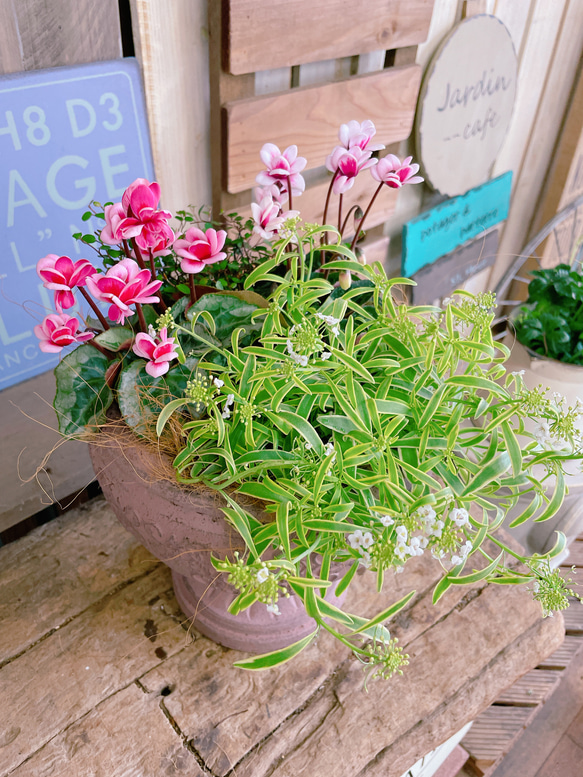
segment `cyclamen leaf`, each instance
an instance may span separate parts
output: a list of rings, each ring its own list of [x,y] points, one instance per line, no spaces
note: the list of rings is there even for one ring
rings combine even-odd
[[[104,420],[106,411],[113,401],[113,393],[105,382],[105,373],[111,362],[101,353],[90,345],[81,345],[62,359],[55,370],[56,382],[56,390],[54,405],[57,414],[60,433],[65,436],[78,436],[83,434],[87,427],[99,424]]]

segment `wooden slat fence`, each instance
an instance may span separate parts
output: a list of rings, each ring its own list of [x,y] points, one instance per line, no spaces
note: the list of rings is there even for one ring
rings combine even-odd
[[[411,62],[411,51],[428,36],[433,0],[371,2],[365,13],[343,0],[322,3],[294,0],[273,3],[266,0],[227,0],[209,6],[211,102],[211,128],[213,171],[213,211],[237,209],[245,215],[250,214],[251,191],[262,165],[258,154],[263,144],[271,141],[282,149],[294,143],[307,161],[308,189],[296,204],[306,221],[320,221],[329,180],[322,165],[336,143],[339,124],[352,119],[373,119],[379,141],[389,145],[406,138],[411,132],[421,74],[420,67]],[[396,197],[385,191],[367,223],[370,228],[384,223],[393,210]],[[368,175],[357,182],[347,197],[347,207],[356,203],[365,205],[373,191]],[[382,234],[371,235],[378,247]],[[386,57],[386,49],[397,50],[393,57]],[[406,55],[400,59],[396,55],[401,51]]]

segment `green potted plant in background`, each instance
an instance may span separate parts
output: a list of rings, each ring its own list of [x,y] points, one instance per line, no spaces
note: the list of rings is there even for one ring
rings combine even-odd
[[[268,653],[238,662],[250,669],[272,666],[301,652],[323,628],[351,647],[372,676],[390,676],[407,662],[385,624],[415,593],[393,603],[379,599],[379,613],[371,619],[342,609],[342,597],[360,567],[368,569],[381,593],[385,576],[401,572],[409,560],[421,556],[443,568],[435,600],[451,587],[486,580],[503,584],[531,584],[545,614],[566,606],[569,589],[548,561],[565,547],[561,534],[548,556],[521,557],[495,533],[520,497],[529,501],[519,520],[551,518],[564,497],[563,463],[582,456],[581,439],[574,424],[580,410],[546,403],[517,376],[504,370],[509,350],[492,339],[493,295],[457,292],[446,309],[397,303],[398,286],[412,281],[387,278],[382,265],[359,263],[355,252],[370,207],[357,213],[353,239],[346,240],[353,208],[343,218],[342,201],[359,173],[370,168],[378,197],[384,188],[419,182],[417,167],[390,154],[377,160],[372,122],[352,122],[340,128],[339,144],[326,161],[332,175],[326,205],[338,197],[338,224],[306,224],[291,207],[304,187],[297,149],[265,145],[254,220],[244,225],[234,216],[235,236],[182,212],[177,237],[169,226],[170,214],[158,209],[159,187],[142,180],[133,183],[120,202],[92,212],[105,227],[81,239],[97,248],[106,268],[51,255],[39,262],[39,274],[56,295],[57,312],[36,328],[44,349],[56,349],[83,340],[57,367],[56,409],[62,434],[89,439],[98,478],[118,518],[173,569],[175,592],[185,612],[204,633],[229,646]],[[568,450],[547,450],[525,424],[531,419],[552,425],[568,442]],[[94,310],[81,334],[79,320],[67,314],[76,287]],[[558,482],[552,497],[533,472],[539,466]],[[235,249],[249,261],[239,285]],[[207,288],[193,281],[206,272]],[[109,305],[107,318],[97,303]]]
[[[565,263],[555,267],[533,271],[526,302],[515,309],[510,317],[510,331],[505,341],[512,351],[507,368],[518,371],[526,387],[531,390],[538,390],[547,402],[554,403],[561,408],[571,407],[578,411],[583,407],[583,280],[581,274]],[[563,559],[568,555],[568,546],[583,529],[583,476],[579,461],[572,461],[565,464],[569,492],[553,519],[543,524],[534,524],[518,529],[518,536],[530,551],[544,552],[553,543],[555,530],[562,530],[568,539]],[[547,421],[529,427],[542,446],[559,450],[568,448],[560,429]],[[583,429],[582,418],[574,418],[574,431],[579,434]]]

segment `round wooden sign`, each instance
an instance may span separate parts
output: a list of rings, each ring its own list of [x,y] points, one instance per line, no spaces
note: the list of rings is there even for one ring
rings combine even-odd
[[[512,40],[506,26],[494,16],[480,15],[470,18],[454,28],[438,49],[430,64],[421,89],[416,122],[416,136],[417,150],[427,182],[439,192],[452,196],[460,194],[486,181],[504,139],[511,119],[517,84],[517,59]]]

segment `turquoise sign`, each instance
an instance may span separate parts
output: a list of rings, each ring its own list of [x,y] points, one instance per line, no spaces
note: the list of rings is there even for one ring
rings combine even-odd
[[[507,218],[510,200],[512,177],[512,172],[508,172],[459,196],[447,200],[438,206],[410,221],[403,226],[402,274],[409,277],[425,266],[429,265],[491,227]]]

